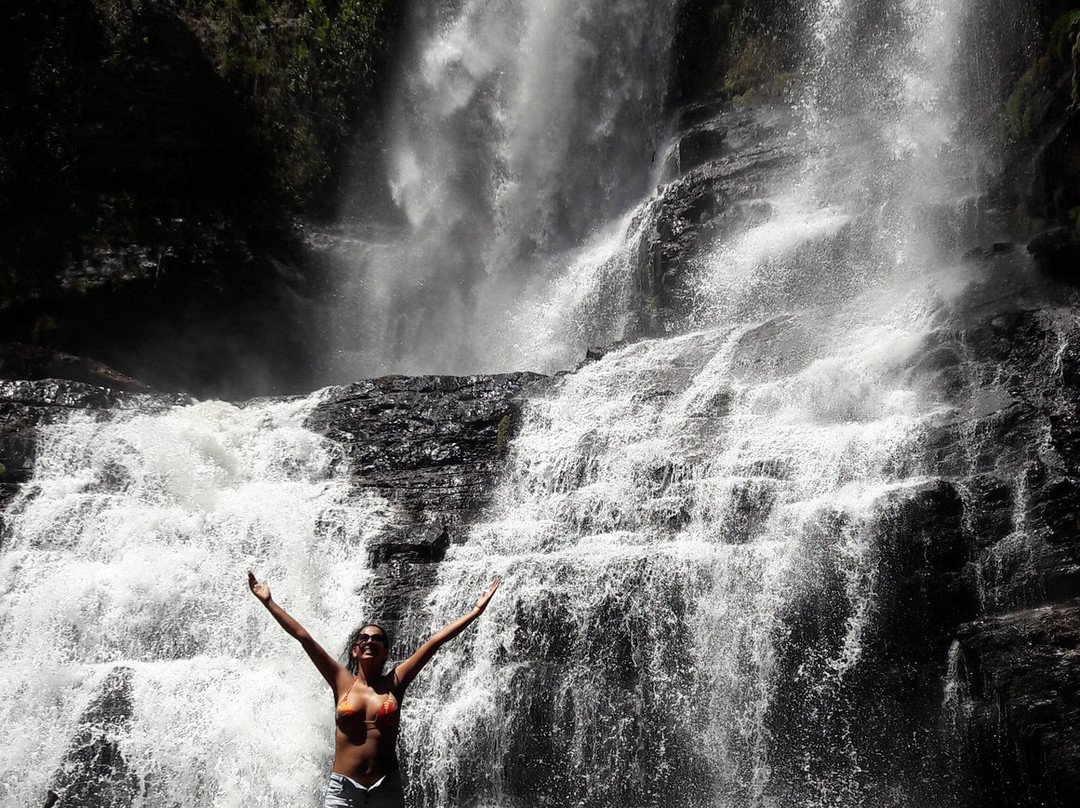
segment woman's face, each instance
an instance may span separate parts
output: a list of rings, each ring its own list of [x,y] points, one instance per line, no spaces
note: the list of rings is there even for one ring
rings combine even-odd
[[[352,656],[358,660],[373,659],[380,661],[385,660],[389,653],[387,636],[378,626],[365,626],[361,631],[351,650]]]

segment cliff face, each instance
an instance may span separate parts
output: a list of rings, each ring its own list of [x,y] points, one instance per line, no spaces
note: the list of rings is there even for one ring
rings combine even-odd
[[[452,377],[384,377],[334,389],[310,416],[307,426],[344,446],[354,486],[359,491],[374,491],[392,503],[400,516],[371,547],[371,565],[379,571],[375,597],[387,621],[397,623],[435,581],[436,567],[451,544],[464,542],[470,522],[488,501],[505,451],[519,424],[522,403],[527,396],[539,393],[551,380],[530,372],[492,376]]]
[[[163,387],[227,397],[310,389],[319,343],[310,315],[321,284],[307,254],[298,216],[333,216],[342,185],[378,161],[379,81],[389,74],[387,59],[397,34],[398,5],[377,0],[321,3],[283,0],[223,4],[186,0],[46,0],[13,9],[0,36],[0,317],[0,337],[92,355]]]
[[[403,50],[401,5],[378,0],[308,3],[291,0],[217,4],[190,0],[49,0],[16,10],[0,37],[0,135],[0,337],[93,356],[165,389],[229,398],[300,392],[327,378],[321,363],[327,347],[318,313],[335,281],[308,244],[300,217],[332,218],[349,183],[381,218],[391,215],[382,161],[382,99],[393,75],[392,62]],[[995,194],[1004,225],[1019,240],[1059,227],[1039,244],[1040,261],[1066,277],[1080,252],[1074,228],[1080,197],[1077,175],[1073,9],[1062,0],[1002,0],[983,9],[968,36],[972,73],[1000,73],[1001,84],[984,88],[965,117],[1000,140],[1003,169]],[[800,88],[800,60],[813,43],[806,40],[807,4],[784,0],[753,4],[738,0],[686,0],[677,17],[669,105],[686,130],[679,156],[683,174],[727,136],[729,146],[746,128],[746,111]],[[677,272],[667,271],[694,236],[685,223],[705,216],[714,230],[756,213],[739,204],[738,195],[752,196],[754,167],[727,163],[703,169],[715,173],[710,188],[695,184],[692,199],[672,199],[664,230],[648,245],[653,277],[642,279],[641,334],[655,331],[662,315],[679,319]],[[781,125],[757,135],[776,160],[791,152]],[[741,105],[718,127],[694,116],[721,103]],[[998,63],[987,71],[987,53]]]

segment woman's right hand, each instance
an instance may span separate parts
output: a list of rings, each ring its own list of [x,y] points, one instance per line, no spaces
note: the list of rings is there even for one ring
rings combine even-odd
[[[252,571],[248,570],[248,585],[254,595],[264,604],[269,602],[271,598],[271,594],[267,581],[258,582]]]

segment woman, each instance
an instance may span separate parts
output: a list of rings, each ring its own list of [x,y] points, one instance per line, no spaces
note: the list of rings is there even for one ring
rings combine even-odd
[[[355,632],[349,643],[346,667],[334,659],[289,615],[272,598],[267,582],[258,583],[253,573],[248,571],[249,588],[287,633],[296,638],[332,689],[335,702],[336,740],[335,759],[324,808],[352,808],[359,806],[402,808],[404,803],[396,751],[400,707],[407,687],[443,644],[457,635],[482,614],[501,583],[498,577],[479,599],[474,610],[449,624],[426,641],[413,655],[385,675],[382,671],[389,653],[389,641],[385,631],[376,624],[366,624]]]

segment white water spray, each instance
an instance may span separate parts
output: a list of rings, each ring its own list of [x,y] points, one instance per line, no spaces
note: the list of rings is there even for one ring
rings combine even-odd
[[[340,642],[368,605],[354,593],[363,582],[367,539],[393,515],[385,502],[351,493],[332,444],[301,427],[312,400],[239,407],[211,402],[150,415],[119,415],[105,422],[85,414],[43,430],[33,483],[9,506],[0,572],[0,640],[5,662],[0,677],[0,721],[6,738],[0,750],[0,806],[44,805],[48,790],[75,800],[92,792],[135,806],[266,806],[315,804],[328,770],[332,736],[328,689],[246,589],[247,568],[270,580],[274,592],[325,643]],[[87,709],[99,701],[119,670],[123,684],[105,736],[123,758],[126,775],[115,782],[86,783],[102,771],[68,756]]]
[[[387,373],[470,373],[530,369],[551,372],[579,362],[587,346],[621,338],[619,317],[596,318],[595,305],[565,295],[568,287],[602,288],[604,298],[619,300],[632,280],[632,226],[626,214],[648,189],[663,125],[662,117],[676,0],[591,0],[584,2],[505,0],[435,6],[412,19],[417,47],[399,91],[391,128],[390,183],[395,201],[407,222],[403,230],[376,240],[338,241],[332,252],[345,277],[334,317],[339,351],[332,368],[336,379]]]
[[[953,51],[964,8],[930,0],[889,3],[824,0],[811,13],[819,48],[805,110],[812,150],[804,164],[761,191],[774,217],[715,245],[699,266],[698,332],[624,347],[559,382],[548,397],[530,403],[494,506],[446,561],[425,613],[408,616],[416,636],[458,615],[494,573],[505,585],[477,628],[442,651],[405,703],[403,755],[418,803],[503,806],[562,804],[637,806],[880,806],[883,798],[850,736],[783,758],[775,713],[781,677],[811,681],[822,713],[859,665],[879,586],[876,524],[883,501],[918,486],[921,471],[905,461],[943,408],[912,369],[922,341],[964,280],[952,266],[962,235],[949,227],[925,229],[955,202],[974,192],[957,139]],[[108,728],[132,776],[135,805],[318,805],[330,755],[330,706],[319,678],[243,587],[243,571],[252,565],[314,633],[329,642],[368,605],[355,595],[366,540],[393,517],[385,502],[353,499],[326,443],[300,428],[308,401],[237,409],[217,403],[103,423],[84,417],[46,431],[33,486],[11,508],[0,567],[0,640],[7,664],[0,678],[3,806],[42,803],[47,789],[70,787],[78,763],[64,760],[82,717],[116,669],[128,670],[130,709]],[[408,223],[407,232],[339,247],[356,272],[339,320],[341,372],[552,368],[621,333],[638,240],[653,201],[626,215],[647,176],[666,64],[668,4],[633,2],[467,3],[433,20],[400,105],[393,188]],[[800,611],[819,608],[830,633],[790,670],[782,670]],[[885,24],[874,43],[858,36],[879,13]]]
[[[879,782],[903,782],[903,772],[872,770],[840,716],[838,734],[800,752],[775,731],[786,720],[773,712],[782,676],[803,681],[823,716],[860,662],[877,595],[881,523],[888,505],[926,481],[910,461],[923,434],[950,413],[913,371],[921,346],[966,280],[956,264],[965,236],[949,220],[925,227],[969,196],[966,145],[957,140],[958,87],[951,67],[964,9],[933,1],[877,5],[822,1],[813,14],[820,49],[805,109],[811,153],[805,163],[764,190],[773,217],[717,244],[697,267],[699,333],[625,347],[565,379],[545,400],[531,403],[493,513],[445,563],[431,607],[433,627],[461,609],[462,597],[497,572],[506,582],[475,637],[438,660],[417,693],[423,731],[408,738],[409,758],[420,777],[414,794],[434,806],[465,797],[490,805],[549,804],[569,792],[582,804],[752,806],[796,804],[850,808],[882,804]],[[779,670],[801,609],[819,610],[831,633],[819,645],[807,647],[796,672]],[[881,47],[852,61],[858,33],[881,18]]]

